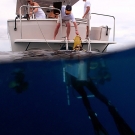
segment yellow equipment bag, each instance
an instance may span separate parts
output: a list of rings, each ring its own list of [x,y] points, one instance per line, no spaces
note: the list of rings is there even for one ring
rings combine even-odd
[[[81,38],[79,35],[75,35],[77,36],[74,38],[74,42],[73,51],[75,49],[77,45],[83,46],[80,44],[82,43]]]

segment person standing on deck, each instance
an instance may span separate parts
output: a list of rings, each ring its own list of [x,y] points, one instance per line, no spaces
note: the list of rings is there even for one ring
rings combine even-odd
[[[35,18],[38,19],[45,19],[46,17],[45,13],[44,12],[41,8],[30,8],[29,16],[31,17],[34,13]],[[38,3],[34,2],[32,1],[34,0],[27,0],[27,3],[31,6],[36,6],[40,7]]]
[[[90,32],[89,33],[90,20],[90,9],[91,5],[89,0],[82,0],[85,2],[84,7],[84,14],[82,18],[88,19],[87,20],[86,33],[86,40],[89,36]]]
[[[67,32],[66,30],[67,34],[67,38],[69,41],[70,27],[70,21],[72,21],[74,25],[75,29],[75,31],[76,35],[80,35],[79,34],[77,26],[76,21],[73,14],[71,13],[72,9],[73,8],[69,5],[65,6],[63,5],[61,9],[61,13],[62,23],[65,23],[67,28]],[[60,19],[59,19],[54,32],[54,39],[55,39],[57,34],[60,27]]]

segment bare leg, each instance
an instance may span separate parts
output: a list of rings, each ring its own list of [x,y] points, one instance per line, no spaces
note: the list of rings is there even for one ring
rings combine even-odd
[[[89,26],[86,26],[86,38],[90,37],[89,36]]]
[[[67,29],[67,39],[69,40],[70,28],[70,22],[68,22],[66,23]]]
[[[57,34],[60,27],[60,23],[58,23],[55,29],[54,34],[54,41],[55,39]]]
[[[91,20],[87,19],[87,23],[86,30],[86,38],[90,37],[90,29],[89,31],[90,25],[90,21]]]

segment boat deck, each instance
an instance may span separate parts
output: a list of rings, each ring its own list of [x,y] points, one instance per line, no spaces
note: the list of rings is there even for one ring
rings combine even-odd
[[[14,42],[17,43],[23,43],[21,42],[28,43],[33,43],[31,42],[38,43],[46,43],[44,42],[53,43],[64,43],[67,41],[63,40],[54,40],[40,39],[15,39]],[[93,43],[98,44],[96,43],[103,44],[101,43],[106,44],[116,44],[116,42],[112,41],[106,41],[94,40],[90,40],[90,44],[91,43],[95,44]],[[82,40],[82,43],[88,43],[88,40],[84,39],[86,40]],[[68,43],[74,43],[74,40],[68,40]]]
[[[63,39],[64,40],[56,40],[40,39],[15,39],[14,42],[18,47],[22,47],[24,51],[25,50],[29,50],[28,49],[37,47],[37,43],[38,44],[38,48],[47,49],[51,48],[52,50],[52,48],[56,50],[58,49],[59,50],[60,48],[66,50],[71,50],[72,47],[74,43],[74,40],[67,40],[67,41]],[[111,41],[106,41],[94,40],[90,40],[84,39],[86,40],[82,40],[83,49],[87,50],[88,51],[96,51],[101,52],[103,53],[110,44],[114,44],[117,42]],[[45,47],[44,44],[44,43],[47,43]],[[33,46],[34,45],[36,46]],[[96,49],[97,48],[99,49]]]

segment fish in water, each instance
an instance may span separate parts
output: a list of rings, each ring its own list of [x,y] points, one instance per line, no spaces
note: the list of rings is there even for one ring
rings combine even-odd
[[[14,74],[14,78],[15,78],[11,83],[10,81],[9,87],[15,89],[15,90],[17,93],[21,93],[27,89],[28,87],[28,83],[24,81],[24,76],[25,78],[24,73],[22,69],[17,69],[12,73]]]

